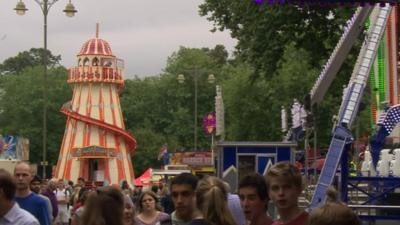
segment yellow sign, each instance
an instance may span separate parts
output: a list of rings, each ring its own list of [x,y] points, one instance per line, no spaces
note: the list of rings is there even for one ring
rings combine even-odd
[[[178,165],[183,164],[193,166],[203,166],[212,165],[212,156],[211,152],[175,152],[177,153],[172,153],[171,158],[171,164],[174,165]]]
[[[86,146],[88,147],[74,148],[72,150],[72,157],[81,158],[105,158],[116,157],[115,149],[113,148],[106,148],[99,146]]]

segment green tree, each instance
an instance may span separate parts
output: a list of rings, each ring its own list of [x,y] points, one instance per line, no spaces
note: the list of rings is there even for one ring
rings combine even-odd
[[[296,48],[300,48],[304,49],[308,52],[312,52],[311,57],[311,62],[313,66],[319,65],[320,59],[326,59],[332,48],[332,43],[336,43],[343,25],[350,14],[354,9],[322,7],[305,5],[301,7],[289,4],[282,5],[256,4],[251,0],[241,1],[219,0],[206,0],[200,6],[200,15],[215,23],[212,31],[221,30],[229,30],[232,37],[238,40],[236,47],[238,57],[244,62],[248,63],[254,67],[253,78],[262,75],[269,77],[274,75],[280,60],[283,56],[285,46],[293,42]]]
[[[243,64],[227,65],[223,68],[222,73],[225,78],[222,84],[226,118],[225,120],[227,140],[242,141],[280,141],[282,136],[281,129],[280,111],[281,106],[290,107],[295,97],[302,99],[310,88],[313,80],[316,75],[316,71],[311,68],[308,53],[301,49],[295,49],[294,45],[290,45],[286,48],[282,62],[278,65],[277,76],[270,78],[260,77],[255,83],[251,82],[251,77],[254,71],[249,65]]]
[[[227,63],[228,59],[228,55],[229,55],[225,47],[225,46],[219,44],[214,47],[214,49],[204,48],[201,49],[206,52],[210,57],[212,57],[215,62],[219,65],[223,65]]]
[[[28,67],[34,67],[39,65],[43,65],[43,61],[44,49],[42,48],[32,48],[28,51],[19,52],[18,55],[14,57],[11,57],[5,60],[0,66],[0,75],[18,74]],[[58,65],[61,59],[61,55],[54,55],[47,49],[47,63],[48,67],[53,67]]]
[[[226,139],[234,141],[278,141],[282,138],[280,112],[281,106],[284,106],[288,111],[290,118],[290,109],[293,103],[293,99],[296,98],[302,102],[314,83],[320,72],[318,68],[313,67],[311,53],[301,48],[297,48],[293,43],[286,46],[284,52],[283,57],[277,65],[276,76],[268,78],[264,77],[257,78],[257,82],[251,82],[251,77],[253,73],[252,67],[246,64],[241,64],[225,65],[221,72],[221,77],[225,77],[222,83],[225,110]],[[353,54],[351,54],[335,80],[328,91],[324,100],[314,113],[316,118],[316,127],[318,135],[318,144],[322,147],[327,147],[331,141],[332,120],[332,116],[337,114],[341,103],[342,91],[342,87],[349,81],[348,71],[351,71],[351,66],[354,62]],[[360,120],[365,121],[369,116],[366,112],[362,112]],[[361,127],[359,133],[364,131],[366,127]],[[368,93],[364,96],[368,97]]]
[[[239,78],[233,78],[232,83],[236,79],[243,79],[242,82],[236,81],[239,88],[250,89],[253,85],[242,87],[247,84],[242,76],[247,76],[254,84],[254,88],[257,89],[266,82],[265,90],[271,97],[267,98],[271,105],[264,111],[273,113],[268,115],[271,119],[268,124],[270,129],[277,130],[279,110],[281,105],[289,107],[295,97],[302,101],[304,97],[309,91],[323,65],[328,58],[342,33],[346,20],[354,13],[355,8],[336,8],[332,7],[285,5],[254,4],[254,1],[205,0],[200,7],[200,14],[214,23],[212,31],[221,30],[228,30],[233,38],[238,40],[236,47],[236,57],[233,62],[239,64],[245,63],[250,65],[251,76],[241,74]],[[332,125],[331,118],[337,114],[341,101],[343,86],[347,84],[359,50],[361,38],[350,53],[325,97],[323,102],[319,105],[314,113],[316,118],[315,122],[318,134],[319,143],[323,146],[329,145]],[[368,121],[368,112],[362,112],[359,121]],[[358,133],[362,133],[369,128],[360,125]],[[369,103],[368,93],[366,93],[363,102]],[[229,91],[223,92],[229,96]],[[268,138],[276,136],[271,134]],[[355,124],[363,124],[362,122],[358,122]],[[251,126],[247,124],[239,126]],[[228,129],[234,128],[228,125]],[[234,131],[231,135],[236,136]],[[269,108],[275,107],[273,111]]]
[[[149,168],[153,168],[157,167],[161,165],[161,161],[158,161],[157,158],[161,147],[165,142],[165,138],[161,135],[156,133],[152,130],[147,128],[138,128],[134,130],[135,137],[138,141],[138,145],[133,155],[132,160],[134,167],[136,177],[140,176],[145,170]]]
[[[178,148],[189,149],[193,149],[194,119],[195,84],[193,79],[197,78],[198,87],[197,102],[197,113],[196,117],[197,121],[198,149],[209,149],[210,143],[210,137],[203,132],[202,123],[202,118],[209,112],[214,111],[215,84],[211,84],[207,81],[209,74],[215,74],[217,84],[220,79],[220,69],[221,65],[227,58],[226,51],[224,47],[218,45],[213,49],[198,49],[181,47],[178,51],[168,58],[166,72],[162,77],[165,83],[169,82],[175,88],[168,90],[168,98],[175,99],[174,108],[170,117],[174,122],[169,131],[176,132],[179,143]],[[182,85],[177,82],[177,76],[182,73],[185,77],[185,81]]]
[[[141,158],[150,151],[153,157],[147,156],[150,161],[146,164],[139,162],[135,164],[135,171],[145,171],[145,165],[157,165],[161,164],[157,160],[158,151],[164,143],[167,143],[170,151],[193,150],[194,122],[194,87],[193,76],[196,72],[198,76],[198,112],[197,116],[198,124],[198,149],[205,150],[210,148],[210,137],[204,134],[202,127],[201,119],[205,114],[214,110],[215,84],[206,83],[208,74],[214,73],[218,81],[220,74],[218,69],[222,66],[218,63],[224,63],[227,58],[225,47],[217,46],[213,49],[197,49],[181,47],[178,51],[173,53],[168,59],[167,66],[164,73],[158,76],[142,78],[136,78],[125,81],[125,87],[121,93],[121,103],[125,120],[126,127],[135,135],[138,141],[138,146],[146,146],[145,148],[141,148],[136,151],[133,161]],[[179,84],[177,80],[178,74],[184,74],[186,79],[184,84]],[[154,142],[152,135],[159,137],[161,141]],[[137,135],[137,132],[143,132],[147,135]]]
[[[4,134],[22,136],[28,138],[30,142],[30,161],[37,163],[41,161],[42,151],[42,124],[43,102],[42,95],[43,87],[42,66],[35,66],[37,67],[28,68],[21,72],[15,74],[18,76],[0,76],[0,88],[2,91],[0,98],[0,133]],[[48,158],[50,162],[55,163],[58,158],[58,154],[65,126],[65,118],[58,112],[63,103],[67,101],[71,98],[71,91],[66,82],[67,76],[66,68],[60,67],[49,69],[48,78],[48,145]]]

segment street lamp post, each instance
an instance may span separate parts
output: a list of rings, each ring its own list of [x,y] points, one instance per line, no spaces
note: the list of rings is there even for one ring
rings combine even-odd
[[[59,0],[34,0],[40,7],[43,15],[44,23],[44,34],[43,32],[44,38],[43,66],[44,67],[43,74],[43,126],[42,147],[43,145],[42,154],[42,160],[41,164],[43,167],[43,178],[47,177],[46,176],[47,154],[47,66],[48,62],[47,57],[47,19],[48,13],[53,4]],[[63,12],[65,12],[68,17],[73,17],[77,11],[71,2],[71,0],[69,2],[66,6]],[[14,9],[18,15],[24,15],[27,10],[23,1],[19,0],[15,8]]]
[[[197,69],[194,69],[193,73],[189,73],[193,75],[193,77],[195,90],[194,91],[194,151],[197,151],[197,109],[197,104],[198,86],[198,76],[199,74]],[[185,80],[185,76],[183,74],[179,74],[177,78],[178,82],[182,84]],[[215,81],[215,77],[213,74],[209,74],[208,79],[207,79],[209,83],[214,83]]]

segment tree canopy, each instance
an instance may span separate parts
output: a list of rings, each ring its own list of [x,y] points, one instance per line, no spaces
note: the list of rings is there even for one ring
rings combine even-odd
[[[233,38],[237,39],[236,52],[237,56],[243,61],[253,66],[254,70],[252,77],[254,79],[260,76],[270,77],[275,75],[278,67],[279,61],[283,56],[285,48],[288,44],[294,43],[296,49],[302,48],[308,52],[312,52],[310,60],[313,66],[318,66],[322,58],[326,59],[337,40],[343,25],[350,15],[354,10],[354,8],[343,8],[339,9],[335,8],[303,5],[302,7],[296,5],[288,4],[281,5],[257,4],[253,1],[249,0],[241,1],[219,0],[206,0],[200,6],[200,15],[205,17],[214,23],[214,27],[211,31],[222,30],[228,30]]]
[[[23,70],[30,67],[34,67],[39,65],[43,65],[44,61],[44,48],[32,48],[28,51],[19,52],[18,55],[14,57],[11,57],[5,60],[0,66],[0,75],[19,74]],[[59,64],[61,57],[60,55],[54,55],[47,49],[47,63],[48,67],[53,67]]]
[[[206,150],[210,149],[211,137],[204,134],[201,125],[201,120],[206,113],[214,111],[215,84],[209,84],[207,81],[207,76],[212,73],[219,74],[219,65],[224,65],[227,60],[227,52],[223,46],[217,46],[213,49],[204,48],[202,49],[188,48],[182,47],[168,58],[166,67],[164,73],[158,76],[142,78],[136,78],[125,81],[125,87],[121,93],[121,103],[126,125],[136,137],[138,141],[138,146],[133,159],[134,165],[140,167],[139,174],[147,168],[161,163],[157,161],[158,153],[163,144],[167,143],[170,152],[177,151],[186,151],[193,150],[194,134],[194,76],[197,76],[198,82],[198,110],[197,117],[198,149],[202,150]],[[185,82],[181,85],[176,78],[182,73],[185,77]]]
[[[302,101],[309,91],[326,61],[336,45],[346,23],[356,8],[333,7],[313,5],[275,4],[256,4],[252,1],[206,0],[199,6],[199,13],[213,23],[212,31],[221,30],[227,30],[233,38],[238,40],[235,53],[235,62],[243,63],[248,66],[247,71],[226,82],[225,93],[229,95],[235,92],[241,92],[237,89],[250,90],[247,94],[251,96],[254,89],[259,95],[264,89],[263,97],[254,96],[245,101],[234,97],[237,104],[227,105],[228,116],[233,116],[230,111],[234,109],[238,111],[245,109],[252,115],[256,115],[262,111],[261,115],[255,117],[257,121],[262,121],[262,115],[270,118],[265,119],[266,131],[256,131],[257,134],[264,134],[264,140],[276,139],[279,135],[278,129],[280,125],[279,112],[281,105],[289,109],[294,97]],[[341,101],[343,85],[347,84],[351,74],[360,45],[359,40],[347,58],[330,88],[323,102],[314,110],[315,126],[319,136],[320,148],[329,145],[332,116],[336,114]],[[230,135],[236,136],[234,130],[247,133],[246,138],[251,138],[247,135],[251,130],[251,118],[242,124],[236,120],[233,125],[228,125]],[[269,103],[265,107],[262,101],[256,102],[251,101],[262,98]],[[362,113],[364,121],[369,115],[366,113]],[[368,103],[368,94],[363,100]],[[229,82],[236,82],[231,88]],[[251,84],[245,81],[251,80]]]
[[[37,163],[41,161],[42,151],[42,121],[43,105],[42,90],[43,92],[42,78],[43,66],[35,66],[35,67],[24,69],[23,72],[16,73],[15,76],[0,76],[0,89],[4,92],[0,97],[0,134],[4,134],[22,136],[29,139],[30,143],[30,161]],[[48,101],[47,105],[48,115],[47,123],[48,127],[48,157],[49,161],[55,163],[58,158],[58,154],[65,126],[65,119],[59,112],[60,106],[71,98],[72,93],[66,82],[67,76],[66,68],[60,67],[49,69],[48,76]]]

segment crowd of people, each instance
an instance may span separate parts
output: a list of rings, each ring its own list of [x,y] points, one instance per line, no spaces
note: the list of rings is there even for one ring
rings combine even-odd
[[[354,212],[344,204],[338,200],[334,191],[330,190],[329,194],[329,200],[323,207],[313,210],[310,214],[298,206],[298,200],[302,192],[302,176],[296,167],[286,162],[277,163],[268,170],[265,176],[254,173],[246,175],[239,181],[237,193],[232,193],[228,183],[214,176],[206,176],[200,179],[189,173],[183,173],[172,178],[168,185],[155,186],[148,190],[143,190],[139,187],[132,189],[126,181],[119,186],[95,187],[87,188],[84,178],[79,178],[75,185],[71,182],[65,184],[63,180],[52,180],[44,182],[35,175],[27,162],[21,162],[16,165],[13,176],[4,169],[0,169],[0,225],[12,224],[17,225],[126,225],[338,225],[361,225],[360,221]],[[267,213],[270,201],[278,211],[278,218],[274,221]]]

